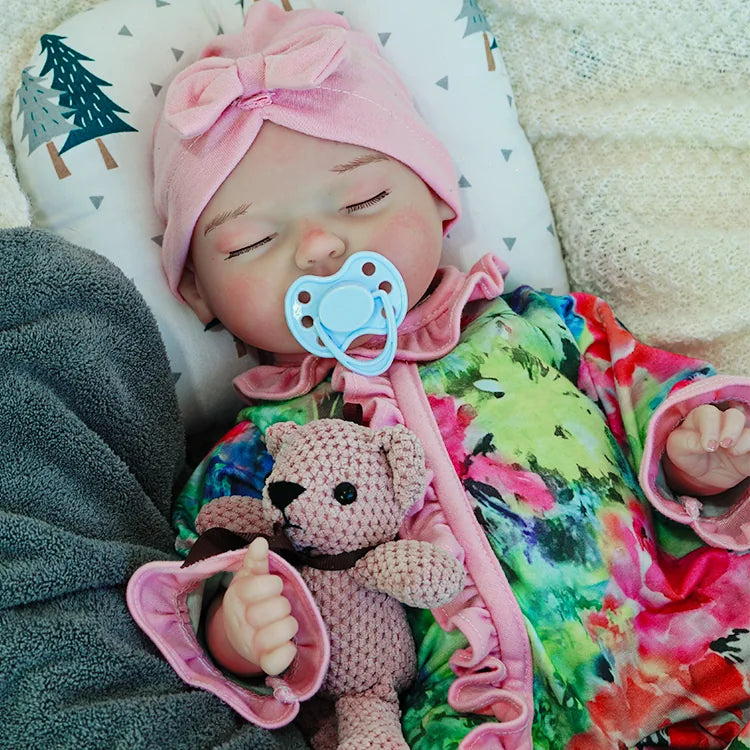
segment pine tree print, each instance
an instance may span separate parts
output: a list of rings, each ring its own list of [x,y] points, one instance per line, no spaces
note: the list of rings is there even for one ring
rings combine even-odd
[[[31,75],[28,67],[22,71],[21,84],[16,94],[19,101],[18,117],[24,115],[22,138],[28,138],[29,154],[45,143],[58,179],[63,179],[71,174],[52,140],[55,137],[71,131],[77,127],[64,118],[71,113],[65,111],[57,104],[48,100],[59,95],[60,91],[44,86],[41,82],[41,78]]]
[[[127,113],[127,111],[116,104],[102,92],[100,88],[112,85],[92,74],[83,66],[82,61],[94,61],[63,43],[64,37],[52,34],[46,34],[41,37],[42,50],[48,54],[40,75],[44,76],[51,70],[53,74],[52,87],[62,91],[58,101],[61,107],[72,111],[76,129],[71,131],[59,154],[88,140],[95,139],[107,169],[117,168],[117,164],[99,136],[119,132],[137,131],[114,113]]]
[[[473,33],[482,32],[485,52],[488,67],[488,71],[494,71],[496,67],[494,57],[491,51],[496,44],[490,41],[488,34],[491,30],[485,17],[478,6],[477,0],[463,0],[461,11],[455,20],[466,19],[467,23],[465,31],[463,35],[465,37]]]

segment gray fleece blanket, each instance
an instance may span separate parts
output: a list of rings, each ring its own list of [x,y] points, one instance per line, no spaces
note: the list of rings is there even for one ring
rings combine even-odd
[[[248,725],[212,695],[185,687],[132,621],[125,605],[125,584],[135,568],[146,561],[171,557],[173,537],[168,518],[173,489],[184,463],[183,435],[171,375],[155,321],[132,284],[109,261],[42,231],[25,228],[0,231],[0,718],[0,748],[192,748],[305,748],[294,727],[272,733]]]

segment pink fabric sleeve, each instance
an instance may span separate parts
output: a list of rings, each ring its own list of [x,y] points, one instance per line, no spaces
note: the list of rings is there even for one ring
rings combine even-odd
[[[678,426],[691,410],[702,404],[717,404],[734,401],[750,405],[750,378],[715,376],[692,383],[669,395],[654,413],[649,424],[640,470],[640,483],[649,501],[664,515],[680,523],[691,526],[699,537],[712,546],[735,550],[750,550],[750,485],[745,487],[740,497],[727,512],[720,516],[708,517],[701,515],[702,504],[698,498],[687,496],[674,496],[668,490],[661,473],[661,461],[669,434]]]
[[[269,571],[278,575],[284,580],[283,592],[291,603],[293,616],[298,620],[299,630],[295,640],[298,650],[295,660],[280,677],[266,677],[266,685],[272,689],[272,694],[262,695],[233,681],[223,674],[201,647],[192,628],[188,613],[187,596],[205,580],[218,573],[236,571],[241,567],[246,549],[239,549],[210,557],[185,567],[178,561],[156,561],[140,567],[130,579],[127,590],[127,603],[133,618],[155,644],[180,677],[189,684],[212,692],[236,710],[243,718],[261,727],[272,729],[286,725],[296,717],[300,703],[317,692],[326,674],[330,655],[328,635],[317,607],[307,587],[295,569],[272,551],[269,555]]]

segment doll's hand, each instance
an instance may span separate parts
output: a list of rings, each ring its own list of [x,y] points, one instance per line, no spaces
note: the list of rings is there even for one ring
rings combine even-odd
[[[711,404],[704,404],[693,409],[684,420],[668,437],[664,462],[665,475],[672,489],[679,494],[702,495],[717,494],[735,486],[750,475],[750,423],[740,405],[722,410]]]
[[[277,675],[284,671],[296,656],[296,647],[292,640],[298,629],[298,622],[290,615],[291,609],[289,601],[282,593],[283,583],[279,576],[269,573],[268,544],[264,538],[258,538],[251,543],[244,558],[243,567],[236,573],[215,613],[219,621],[209,625],[214,637],[209,634],[209,644],[211,652],[223,666],[239,674],[253,674],[255,664],[266,674]],[[226,643],[221,643],[222,630],[226,639]],[[239,659],[235,660],[232,650]]]

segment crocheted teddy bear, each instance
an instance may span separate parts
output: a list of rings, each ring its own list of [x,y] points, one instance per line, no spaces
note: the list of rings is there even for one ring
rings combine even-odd
[[[408,748],[400,729],[398,695],[414,678],[416,663],[414,644],[401,603],[417,607],[437,607],[451,600],[464,586],[464,569],[456,558],[429,542],[394,539],[409,508],[425,494],[426,476],[423,449],[414,434],[402,426],[373,429],[336,419],[323,419],[301,426],[289,421],[270,426],[265,434],[266,446],[276,461],[264,487],[261,520],[257,501],[235,497],[222,497],[204,506],[197,521],[199,531],[220,525],[244,536],[273,524],[281,528],[302,561],[300,572],[315,599],[330,635],[331,660],[320,694],[335,700],[339,750]]]

